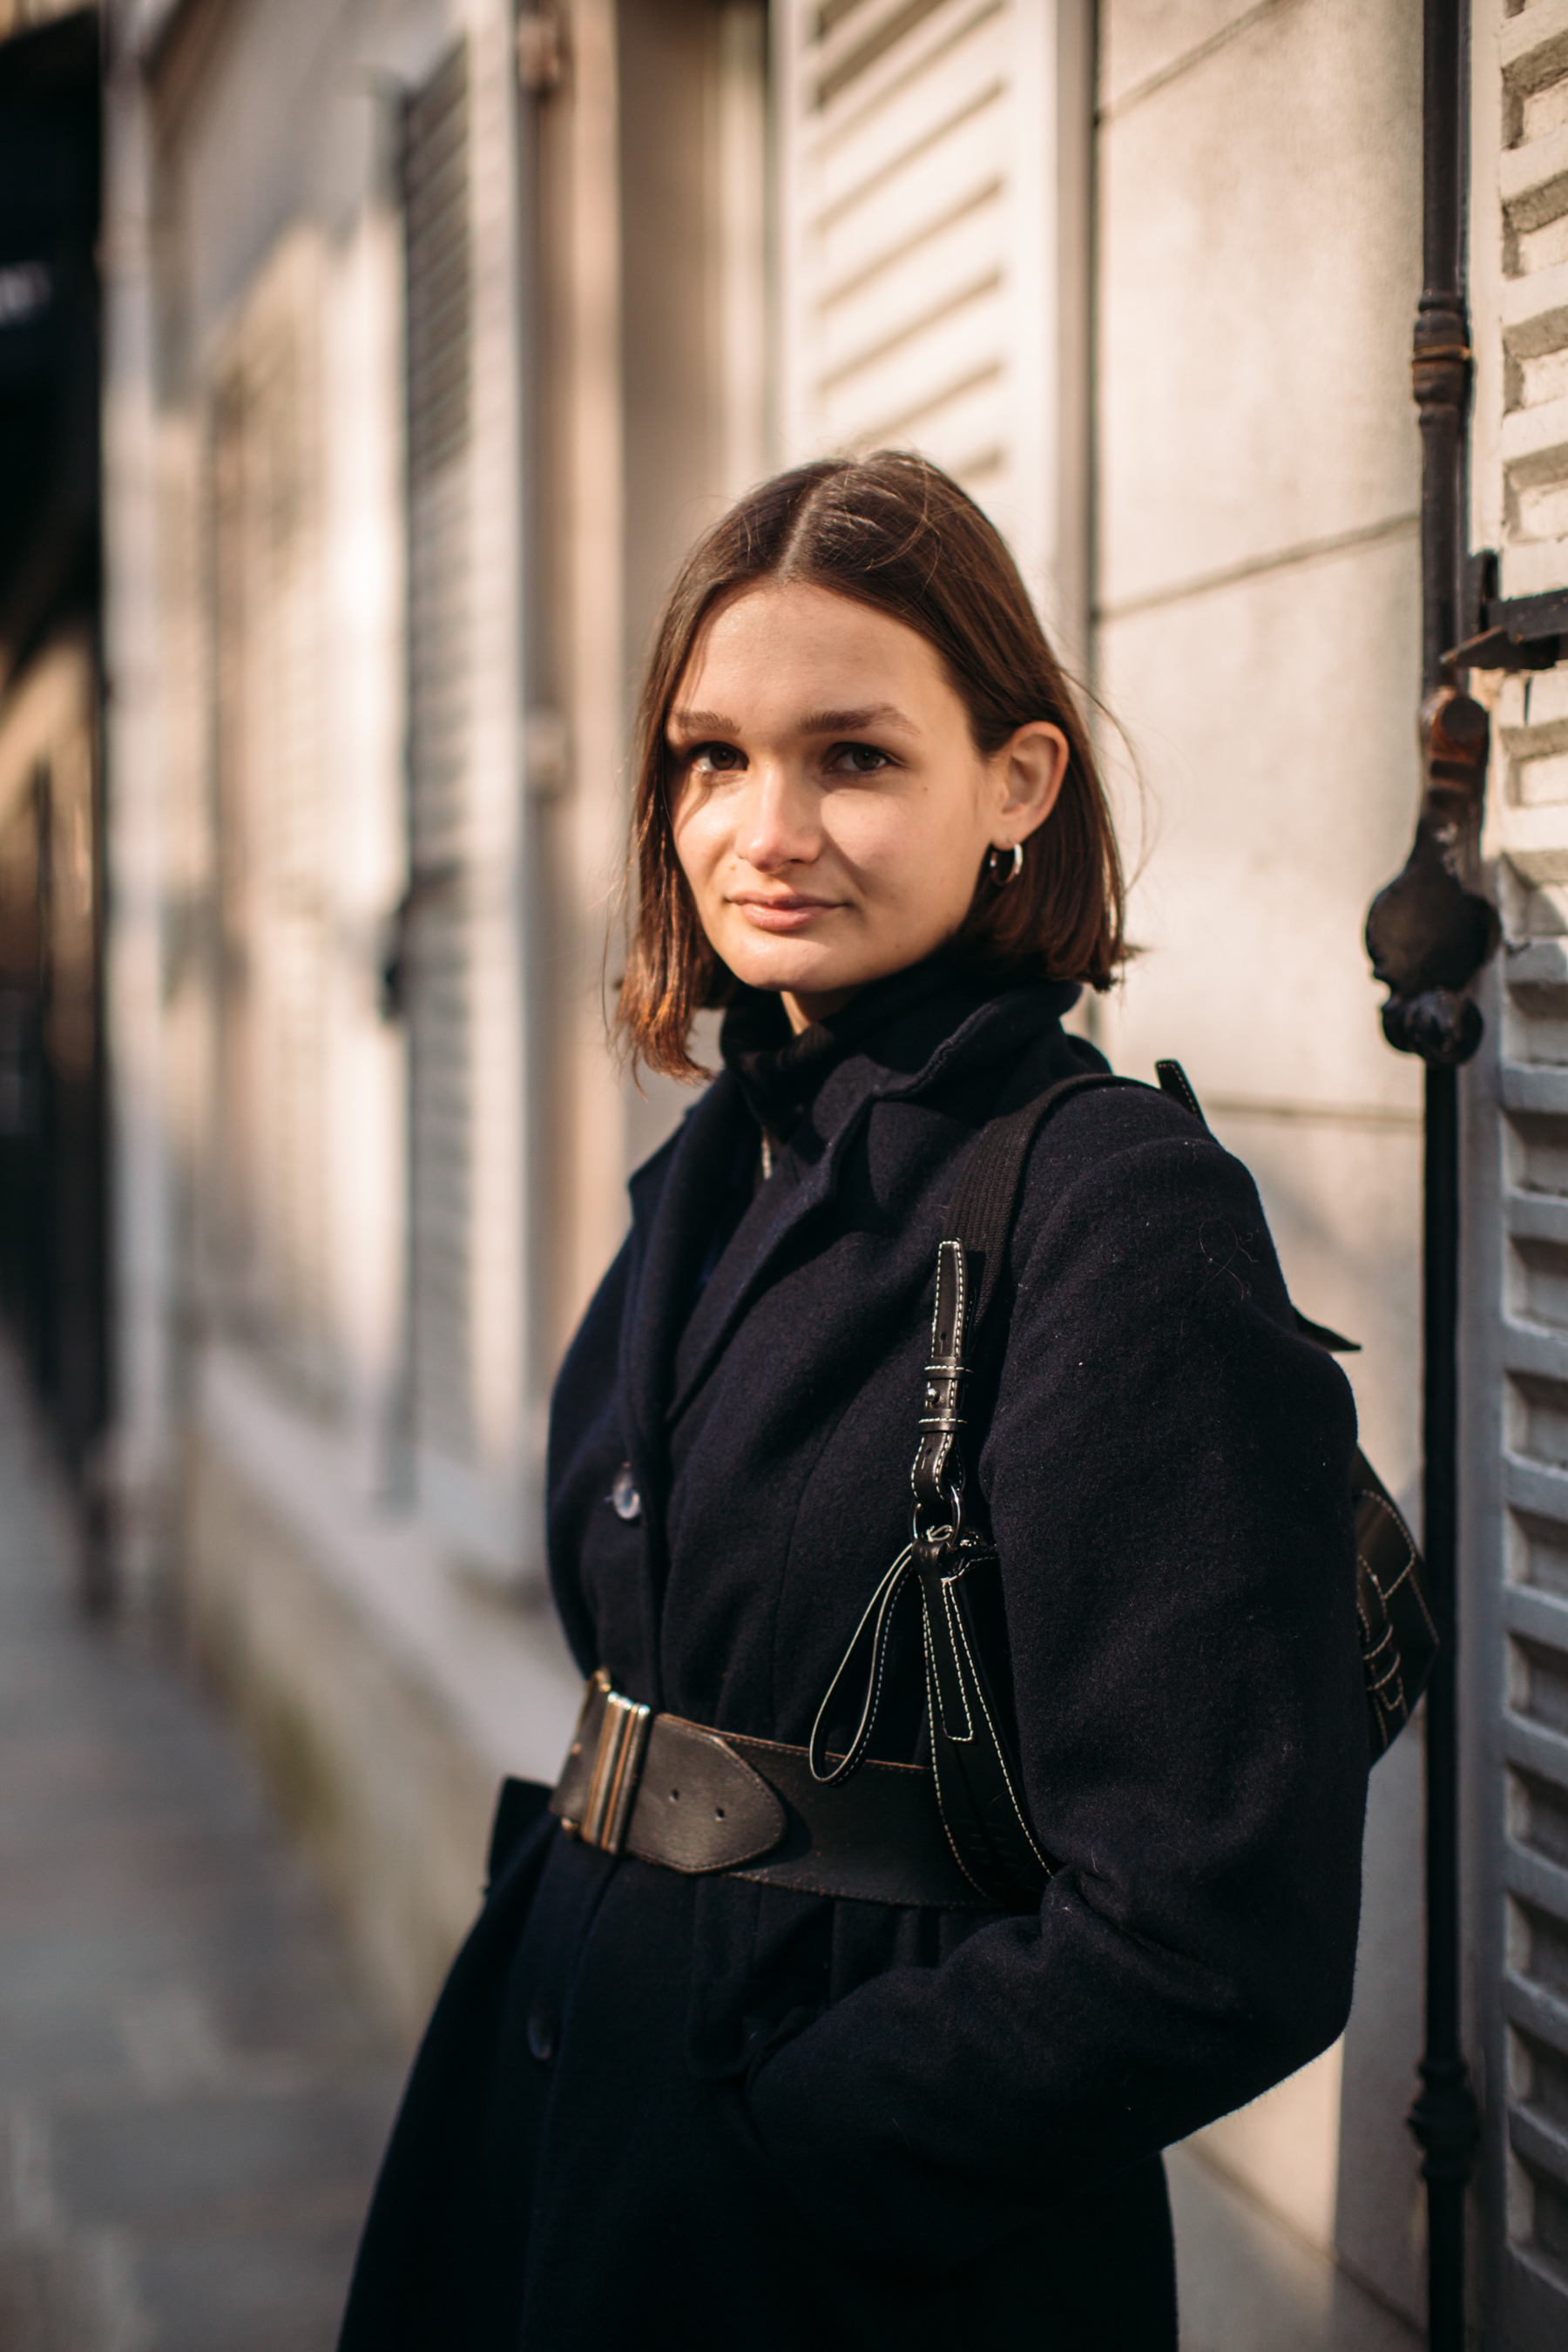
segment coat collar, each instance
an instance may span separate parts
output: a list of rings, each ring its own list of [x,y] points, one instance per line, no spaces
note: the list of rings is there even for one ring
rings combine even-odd
[[[663,1457],[665,1430],[706,1373],[793,1235],[835,1196],[849,1152],[872,1107],[943,1090],[1026,1053],[1075,1001],[1078,991],[1068,983],[1038,984],[986,996],[977,982],[957,981],[862,1039],[831,1072],[789,1148],[798,1180],[791,1186],[764,1185],[748,1209],[698,1305],[676,1389],[675,1362],[707,1239],[735,1152],[755,1128],[733,1076],[722,1072],[686,1119],[667,1160],[661,1153],[633,1179],[634,1272],[622,1339],[626,1406],[649,1469]]]

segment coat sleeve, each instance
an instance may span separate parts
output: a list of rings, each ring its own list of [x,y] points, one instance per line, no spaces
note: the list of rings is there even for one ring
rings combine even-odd
[[[749,2093],[753,2123],[790,2191],[816,2229],[863,2258],[953,2264],[1260,2092],[1314,2056],[1343,2028],[1352,1983],[1368,1750],[1355,1610],[1350,1468],[1355,1421],[1348,1386],[1328,1356],[1298,1337],[1251,1178],[1215,1144],[1158,1116],[1121,1114],[1123,1148],[1044,1173],[1038,1145],[1017,1234],[1017,1297],[981,1476],[1003,1565],[1025,1776],[1035,1824],[1058,1864],[1037,1914],[986,1924],[935,1968],[898,1967],[857,1989],[766,2060]]]

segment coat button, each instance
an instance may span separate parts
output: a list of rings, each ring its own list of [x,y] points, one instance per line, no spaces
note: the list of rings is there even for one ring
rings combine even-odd
[[[556,2024],[551,2011],[543,2002],[537,2002],[529,2013],[526,2029],[527,2042],[531,2054],[542,2063],[552,2060],[556,2048]]]
[[[610,1499],[617,1515],[624,1522],[635,1522],[641,1517],[641,1500],[629,1463],[623,1463],[617,1470],[613,1482]]]

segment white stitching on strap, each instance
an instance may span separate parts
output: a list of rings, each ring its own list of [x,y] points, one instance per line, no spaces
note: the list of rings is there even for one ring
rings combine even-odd
[[[988,1892],[975,1877],[965,1863],[951,1830],[942,1800],[942,1777],[940,1772],[933,1774],[939,1815],[944,1834],[956,1864],[964,1878],[984,1895]],[[934,1685],[934,1663],[932,1658],[929,1622],[924,1620],[922,1612],[922,1630],[928,1663]]]
[[[961,1675],[957,1676],[959,1702],[963,1709],[963,1729],[962,1733],[954,1733],[949,1726],[943,1708],[942,1727],[948,1738],[955,1744],[968,1744],[974,1737],[973,1724]],[[952,1580],[943,1577],[942,1582],[944,1613],[950,1631],[950,1639],[956,1654],[957,1642],[952,1637],[955,1621],[955,1609],[951,1589]]]
[[[1029,1824],[1019,1804],[998,1738],[989,1713],[964,1630],[960,1618],[959,1632],[975,1684],[975,1695],[991,1736],[1001,1769],[1002,1778],[1020,1828],[1031,1851],[1042,1868],[1050,1874],[1048,1864],[1035,1840]],[[944,1588],[954,1580],[943,1579]]]

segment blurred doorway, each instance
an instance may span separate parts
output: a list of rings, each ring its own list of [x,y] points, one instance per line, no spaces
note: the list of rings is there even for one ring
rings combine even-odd
[[[107,1402],[101,999],[98,406],[99,50],[96,12],[83,9],[0,39],[0,1304],[72,1469],[89,1474]]]

